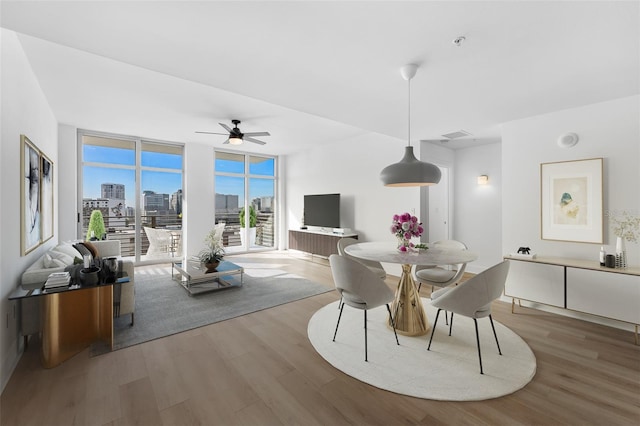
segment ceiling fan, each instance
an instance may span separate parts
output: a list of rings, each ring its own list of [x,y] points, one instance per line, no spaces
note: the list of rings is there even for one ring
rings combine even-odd
[[[227,125],[222,123],[218,123],[228,132],[228,139],[223,143],[226,144],[239,145],[243,143],[244,140],[258,144],[263,145],[267,143],[265,142],[254,138],[254,136],[270,136],[270,132],[256,132],[242,133],[238,127],[241,121],[233,118],[232,122],[235,127],[231,128]],[[227,133],[218,133],[212,132],[196,131],[195,133],[224,135],[227,135]]]

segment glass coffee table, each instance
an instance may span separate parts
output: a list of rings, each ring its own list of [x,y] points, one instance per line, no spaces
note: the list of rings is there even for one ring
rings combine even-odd
[[[198,260],[184,259],[180,261],[172,263],[172,278],[177,281],[186,289],[190,296],[197,294],[242,286],[244,269],[241,267],[229,261],[222,261],[216,269],[209,270]]]

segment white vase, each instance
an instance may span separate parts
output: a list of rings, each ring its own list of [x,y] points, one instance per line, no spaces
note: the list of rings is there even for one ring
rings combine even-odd
[[[627,267],[626,257],[626,253],[625,240],[621,237],[617,237],[616,244],[616,267],[623,268]]]

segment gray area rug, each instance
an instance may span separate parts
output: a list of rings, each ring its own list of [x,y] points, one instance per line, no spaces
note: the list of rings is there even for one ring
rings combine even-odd
[[[144,342],[283,304],[331,291],[329,287],[308,280],[280,269],[277,265],[242,262],[233,262],[245,268],[244,281],[243,286],[192,296],[177,282],[171,279],[171,266],[163,265],[136,268],[135,277],[136,301],[135,326],[130,326],[130,315],[123,315],[114,319],[114,350],[120,349]],[[108,348],[94,347],[91,351],[92,356],[108,352]]]

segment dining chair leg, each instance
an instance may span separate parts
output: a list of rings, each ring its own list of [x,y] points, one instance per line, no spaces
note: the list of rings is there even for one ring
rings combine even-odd
[[[438,309],[434,323],[432,329],[432,331],[428,346],[427,350],[430,350],[430,348],[433,337],[438,319],[441,309]]]
[[[495,338],[499,353],[499,355],[502,355],[496,332],[492,318],[492,317],[490,314],[489,317],[493,332]]]
[[[364,327],[365,347],[365,362],[369,361],[368,360],[367,349],[367,311],[368,310],[364,309]]]
[[[398,346],[399,344],[395,326],[395,321],[391,313],[391,312],[389,304],[386,304],[387,309],[392,323],[392,326],[396,340]]]
[[[474,318],[474,320],[476,335],[478,351],[480,368],[480,374],[483,374],[483,370],[481,357],[481,353],[479,337],[478,328],[477,319]]]
[[[344,306],[344,304],[343,303],[340,307],[340,310],[338,319],[336,327],[334,334],[333,340],[335,343],[335,340],[337,333],[340,321]]]

